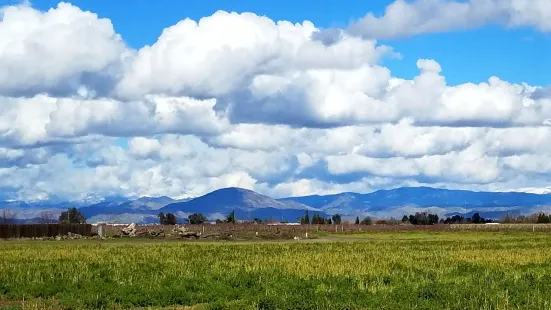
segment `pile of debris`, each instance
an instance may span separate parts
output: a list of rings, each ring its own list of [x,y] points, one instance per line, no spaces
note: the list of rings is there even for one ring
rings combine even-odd
[[[175,226],[172,232],[174,234],[172,235],[178,236],[181,238],[193,238],[197,239],[201,237],[201,233],[195,232],[191,232],[187,230],[184,226],[175,225]]]
[[[183,239],[202,239],[213,238],[230,239],[233,237],[231,233],[219,233],[203,234],[200,232],[193,231],[189,231],[185,226],[181,225],[175,225],[173,229],[167,233],[161,228],[156,230],[157,229],[140,229],[134,222],[128,226],[120,230],[121,236],[126,237],[142,237],[146,236],[152,238],[163,238],[167,236],[172,236],[177,237]]]
[[[159,237],[165,237],[165,233],[163,229],[155,230],[152,229],[148,230],[138,230],[137,226],[134,222],[127,227],[122,229],[121,228],[121,233],[123,236],[134,237],[140,236]]]

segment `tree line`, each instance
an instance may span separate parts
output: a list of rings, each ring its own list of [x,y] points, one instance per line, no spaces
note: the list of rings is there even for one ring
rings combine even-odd
[[[507,214],[500,219],[500,222],[505,223],[542,223],[540,224],[547,223],[551,223],[551,214],[546,214],[542,212],[538,212],[540,213],[534,213],[530,215],[527,216],[523,215],[511,215]]]
[[[341,215],[337,214],[336,214],[331,217],[327,218],[325,218],[317,213],[319,212],[314,212],[314,213],[311,219],[310,220],[309,212],[307,209],[304,216],[298,218],[297,221],[301,224],[341,224],[342,220]]]
[[[466,217],[459,215],[455,215],[445,218],[441,218],[436,214],[425,212],[416,212],[416,214],[404,215],[401,220],[392,218],[388,219],[374,219],[369,216],[363,218],[357,217],[354,222],[357,225],[385,224],[394,225],[402,224],[421,225],[448,224],[481,224],[495,222],[491,219],[484,218],[477,212],[470,217]],[[86,224],[86,219],[82,213],[76,208],[71,208],[66,211],[63,211],[56,220],[53,213],[48,211],[41,212],[40,217],[40,223],[81,224]],[[526,216],[524,215],[505,215],[497,222],[506,223],[551,223],[551,214],[540,212]],[[324,217],[315,211],[310,217],[310,213],[307,209],[304,215],[298,218],[297,222],[301,224],[314,224],[318,225],[331,224],[339,224],[343,223],[342,217],[339,213],[329,217]],[[0,212],[0,224],[14,224],[17,222],[15,213],[3,208]],[[158,214],[159,223],[163,225],[174,225],[178,223],[178,217],[172,213],[161,213]],[[189,215],[184,219],[184,223],[195,224],[202,224],[208,221],[207,217],[201,213],[194,213]],[[234,210],[223,219],[217,219],[215,223],[237,223]],[[260,224],[273,222],[269,219],[262,220],[255,218],[248,222]]]

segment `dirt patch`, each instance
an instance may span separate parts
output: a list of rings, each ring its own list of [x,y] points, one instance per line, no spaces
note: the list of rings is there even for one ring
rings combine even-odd
[[[21,309],[23,303],[20,301],[1,300],[0,301],[0,309]]]

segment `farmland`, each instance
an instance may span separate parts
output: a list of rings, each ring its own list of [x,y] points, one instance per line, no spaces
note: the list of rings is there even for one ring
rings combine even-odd
[[[224,242],[136,239],[45,241],[0,241],[0,304],[12,309],[27,308],[78,309],[109,308],[165,308],[187,305],[191,309],[487,309],[550,309],[551,302],[551,235],[545,232],[521,231],[492,232],[474,231],[377,231],[342,234],[320,233],[316,239],[293,241],[269,241]]]

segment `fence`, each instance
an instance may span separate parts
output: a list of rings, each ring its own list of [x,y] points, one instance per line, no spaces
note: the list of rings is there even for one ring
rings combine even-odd
[[[0,239],[23,238],[53,237],[61,235],[66,235],[69,233],[79,234],[85,236],[91,236],[92,232],[92,225],[88,224],[11,224],[0,224]]]

